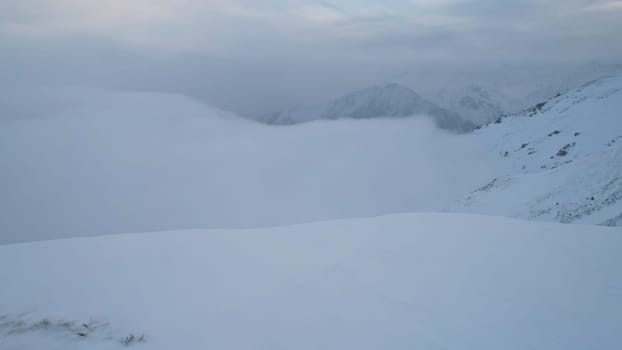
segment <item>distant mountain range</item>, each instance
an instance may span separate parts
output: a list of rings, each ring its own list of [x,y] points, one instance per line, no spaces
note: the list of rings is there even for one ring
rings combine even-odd
[[[336,99],[326,104],[306,109],[292,109],[275,113],[258,118],[259,121],[269,124],[295,124],[319,120],[331,120],[344,118],[355,119],[364,119],[390,117],[388,118],[423,116],[431,118],[439,128],[460,132],[472,131],[477,126],[469,121],[465,121],[458,113],[441,107],[423,98],[413,90],[398,84],[392,83],[384,85],[375,86],[353,92]]]

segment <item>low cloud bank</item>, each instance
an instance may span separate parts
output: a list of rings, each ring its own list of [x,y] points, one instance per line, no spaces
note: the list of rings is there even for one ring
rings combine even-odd
[[[468,135],[458,136],[445,133],[423,118],[355,121],[349,120],[318,122],[296,126],[267,126],[244,120],[230,113],[217,110],[181,96],[158,94],[111,92],[81,89],[77,90],[33,90],[0,106],[0,182],[4,187],[0,200],[0,243],[89,235],[190,228],[269,226],[336,218],[374,215],[395,212],[439,210],[456,198],[489,179],[494,162],[484,158],[476,140]]]

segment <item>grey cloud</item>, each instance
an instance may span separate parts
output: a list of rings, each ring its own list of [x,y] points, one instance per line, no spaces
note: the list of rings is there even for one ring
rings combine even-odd
[[[502,18],[522,16],[538,14],[539,10],[546,7],[550,1],[534,0],[467,0],[455,3],[447,7],[447,11],[455,15],[467,17],[480,18],[485,18],[491,20]]]
[[[621,62],[622,52],[620,10],[585,10],[590,6],[604,6],[608,1],[465,0],[423,4],[413,1],[327,1],[319,3],[301,0],[249,1],[226,2],[189,0],[184,8],[173,8],[175,20],[136,25],[129,32],[136,35],[128,40],[127,33],[105,26],[96,32],[81,30],[78,22],[71,31],[44,35],[28,35],[10,30],[8,23],[36,23],[54,20],[72,8],[50,7],[51,2],[28,0],[8,0],[0,3],[0,44],[4,48],[0,60],[1,88],[6,90],[15,85],[86,85],[106,88],[180,93],[198,98],[216,106],[244,114],[261,114],[284,108],[301,107],[323,101],[353,89],[385,81],[403,71],[425,72],[426,78],[417,79],[422,88],[438,76],[489,65],[514,64],[538,65],[557,61],[580,62],[596,61]],[[307,6],[322,6],[339,14],[337,21],[313,21],[302,18],[299,11]],[[231,9],[217,7],[224,3],[240,5]],[[72,4],[59,0],[53,4]]]

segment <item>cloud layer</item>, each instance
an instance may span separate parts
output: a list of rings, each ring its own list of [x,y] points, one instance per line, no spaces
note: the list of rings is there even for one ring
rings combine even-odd
[[[405,70],[458,71],[466,66],[483,66],[494,64],[569,62],[619,62],[622,57],[622,20],[622,0],[392,0],[388,1],[354,0],[313,1],[297,0],[131,0],[5,0],[0,5],[0,43],[10,51],[3,57],[5,71],[24,71],[15,78],[19,82],[37,81],[79,83],[137,89],[153,89],[184,93],[211,100],[218,105],[245,113],[254,113],[276,107],[279,97],[287,106],[326,98],[348,89],[381,80]],[[260,96],[242,105],[248,95]],[[277,96],[271,96],[264,91],[273,91]]]

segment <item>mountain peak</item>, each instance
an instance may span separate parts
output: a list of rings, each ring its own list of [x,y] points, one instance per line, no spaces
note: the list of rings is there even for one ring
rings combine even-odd
[[[315,109],[287,111],[275,114],[263,120],[270,124],[294,124],[323,119],[328,119],[332,120],[345,118],[356,119],[387,118],[422,116],[431,117],[440,128],[456,131],[468,131],[473,129],[474,125],[463,120],[457,113],[444,109],[425,99],[408,87],[395,83],[386,83],[388,84],[377,85],[354,91],[338,98],[325,105]]]

